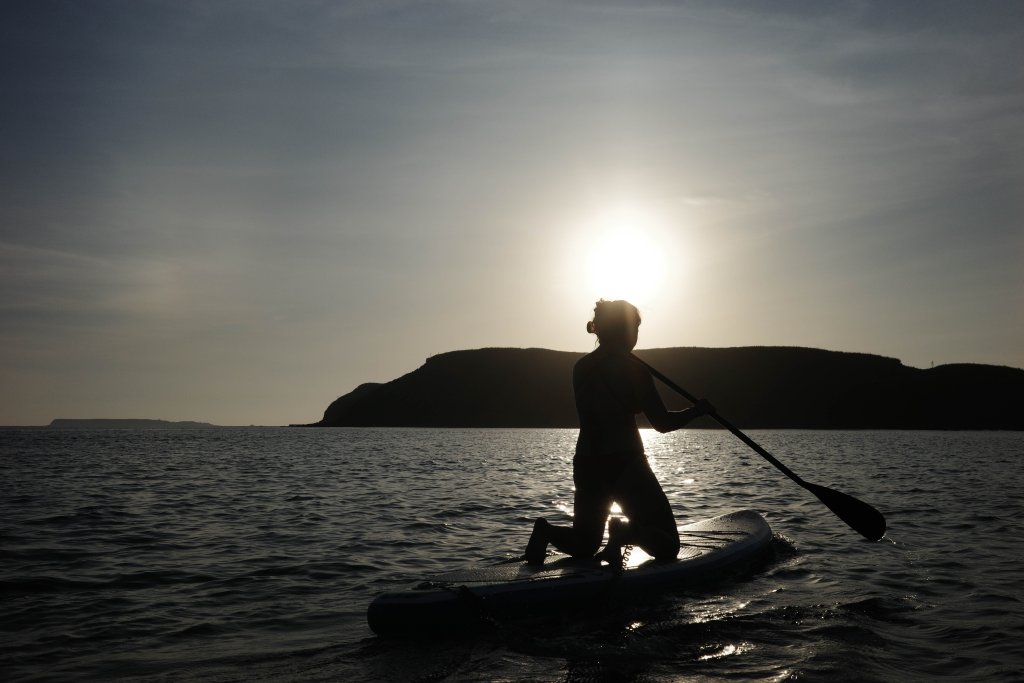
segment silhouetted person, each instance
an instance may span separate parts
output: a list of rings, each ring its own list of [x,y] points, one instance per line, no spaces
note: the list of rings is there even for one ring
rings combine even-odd
[[[587,332],[598,335],[599,347],[578,361],[573,370],[573,383],[580,428],[573,464],[573,477],[575,486],[573,526],[559,527],[538,517],[524,555],[527,563],[543,563],[548,543],[574,557],[593,557],[600,547],[612,503],[616,501],[629,521],[613,520],[609,526],[609,542],[599,556],[617,567],[621,562],[621,546],[636,545],[658,560],[671,560],[677,556],[680,545],[675,519],[668,500],[648,464],[634,415],[643,412],[656,430],[663,433],[681,428],[695,418],[715,410],[705,399],[690,409],[670,412],[664,406],[648,370],[630,354],[638,340],[640,317],[636,307],[625,301],[597,301],[593,320],[587,323]]]

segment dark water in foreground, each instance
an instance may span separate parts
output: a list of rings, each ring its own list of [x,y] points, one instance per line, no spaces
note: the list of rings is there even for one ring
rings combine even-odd
[[[683,523],[741,508],[761,510],[778,536],[762,567],[730,580],[565,618],[499,623],[470,637],[409,641],[378,640],[364,624],[365,607],[378,592],[406,588],[419,574],[449,570],[468,563],[494,563],[520,554],[535,515],[568,518],[571,508],[570,463],[575,430],[324,430],[242,429],[205,431],[1,431],[0,446],[0,670],[5,680],[134,679],[421,681],[953,680],[1010,681],[1024,678],[1023,517],[1024,433],[996,433],[751,431],[751,435],[810,482],[828,485],[870,501],[888,515],[890,535],[879,543],[866,542],[725,431],[690,430],[664,436],[644,433],[651,459]]]

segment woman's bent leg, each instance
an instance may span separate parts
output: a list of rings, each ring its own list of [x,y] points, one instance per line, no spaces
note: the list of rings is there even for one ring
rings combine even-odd
[[[611,504],[611,498],[589,490],[586,486],[581,487],[578,482],[574,502],[573,526],[569,527],[552,525],[541,517],[537,520],[526,550],[525,559],[528,563],[535,564],[543,563],[546,553],[546,548],[549,543],[560,551],[574,557],[592,557],[600,547]]]
[[[678,554],[680,543],[675,519],[668,499],[645,459],[630,464],[621,474],[615,485],[614,497],[630,521],[627,528],[622,529],[617,539],[610,539],[609,545],[637,545],[653,557],[660,560],[674,559]]]

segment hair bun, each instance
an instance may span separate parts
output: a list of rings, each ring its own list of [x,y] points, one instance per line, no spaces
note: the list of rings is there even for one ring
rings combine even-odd
[[[589,320],[586,324],[586,329],[587,333],[591,334],[595,334],[595,329],[594,322]]]

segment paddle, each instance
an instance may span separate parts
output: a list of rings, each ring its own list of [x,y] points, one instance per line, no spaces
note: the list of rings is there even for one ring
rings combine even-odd
[[[869,540],[877,541],[885,534],[886,524],[884,516],[872,506],[856,498],[836,490],[804,481],[753,440],[722,417],[716,412],[709,413],[720,425],[728,430],[796,483],[812,493],[835,514],[853,529]],[[633,357],[650,371],[653,376],[695,405],[698,399],[645,362],[634,355]]]

